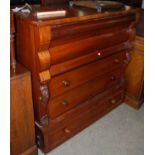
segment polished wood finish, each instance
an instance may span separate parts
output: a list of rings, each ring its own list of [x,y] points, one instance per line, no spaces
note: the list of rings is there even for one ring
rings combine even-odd
[[[40,128],[38,124],[37,125],[39,130],[38,131],[38,137],[42,137],[42,143],[44,140],[44,145],[49,147],[44,147],[40,142],[40,148],[44,150],[44,152],[48,152],[49,150],[54,148],[59,145],[67,139],[71,137],[82,130],[84,128],[88,126],[92,123],[96,121],[98,119],[103,116],[110,111],[115,108],[122,103],[124,95],[124,88],[120,85],[116,85],[116,86],[103,93],[99,94],[95,97],[89,100],[88,100],[82,104],[65,113],[59,117],[53,120],[50,120],[50,124],[48,127]],[[52,129],[51,131],[48,129]],[[41,136],[44,135],[44,137]]]
[[[10,82],[10,118],[10,129],[11,135],[10,139],[11,145],[11,155],[37,155],[37,147],[35,144],[35,137],[34,120],[33,105],[32,100],[31,87],[31,83],[30,72],[29,72],[19,64],[17,64],[15,73],[11,68],[11,74],[10,72],[11,77]]]
[[[126,57],[125,52],[118,54],[98,61],[84,66],[77,69],[63,74],[52,78],[49,84],[49,89],[51,93],[52,97],[56,96],[65,92],[72,89],[77,86],[83,84],[89,80],[93,79],[98,76],[103,75],[104,75],[108,72],[107,69],[108,68],[112,69],[111,70],[122,66],[124,62],[122,61],[127,58]],[[120,62],[115,62],[115,61],[119,61]],[[78,76],[81,75],[83,76]],[[97,66],[99,67],[96,67]]]
[[[137,34],[134,44],[134,48],[131,53],[131,61],[128,66],[126,72],[126,78],[127,82],[126,97],[125,99],[126,103],[136,109],[139,109],[142,104],[144,101],[144,11],[145,10],[141,9],[141,16],[140,21],[136,27],[136,36]]]
[[[15,38],[14,40],[15,36],[15,32],[14,19],[14,15],[12,9],[10,12],[10,62],[11,66],[15,73],[16,65],[15,52],[15,48],[14,45],[15,43],[14,42]]]
[[[135,108],[136,109],[140,108],[144,100],[144,38],[142,37],[137,36],[135,40],[134,47],[134,48],[131,53],[132,57],[131,61],[128,66],[126,72],[126,78],[127,82],[126,95],[125,102],[129,105]]]
[[[53,98],[49,101],[48,108],[49,109],[48,112],[50,118],[52,118],[61,114],[86,100],[90,99],[89,98],[94,96],[101,92],[106,90],[116,84],[120,82],[121,74],[122,74],[120,69],[118,70],[114,70],[112,74],[111,72],[105,75],[100,76],[94,79],[90,80],[86,83],[73,90],[66,92],[68,93],[63,93],[63,95]]]
[[[93,9],[64,6],[41,7],[33,7],[33,11],[30,15],[26,17],[19,14],[16,15],[17,34],[17,54],[18,60],[32,72],[32,80],[35,114],[37,137],[38,146],[46,153],[89,125],[100,117],[104,115],[123,102],[124,90],[125,83],[124,76],[124,71],[130,59],[130,51],[133,46],[133,42],[135,35],[135,25],[139,18],[139,10],[131,8],[126,8],[123,10],[113,11],[98,13]],[[38,11],[45,11],[59,9],[59,8],[64,9],[68,12],[65,17],[48,18],[40,20],[35,17],[34,13]]]
[[[68,4],[69,2],[69,0],[41,0],[41,5],[51,5],[64,4]]]

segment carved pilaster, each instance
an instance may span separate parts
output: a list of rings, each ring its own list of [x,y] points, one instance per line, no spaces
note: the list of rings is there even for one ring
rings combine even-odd
[[[48,125],[48,119],[47,112],[47,108],[49,97],[48,83],[45,83],[41,85],[40,88],[40,103],[42,106],[43,111],[43,115],[40,120],[40,124],[43,126]]]
[[[49,94],[48,87],[45,83],[44,85],[41,85],[40,89],[41,95],[40,99],[42,104],[45,105],[46,105],[46,101],[47,102],[49,98]]]
[[[43,126],[48,125],[48,117],[47,113],[48,109],[47,108],[50,95],[48,86],[49,80],[50,82],[51,76],[49,71],[51,64],[51,59],[50,54],[48,50],[46,50],[38,52],[39,66],[39,71],[38,69],[39,73],[38,73],[40,84],[40,101],[41,111],[41,115],[40,124]]]

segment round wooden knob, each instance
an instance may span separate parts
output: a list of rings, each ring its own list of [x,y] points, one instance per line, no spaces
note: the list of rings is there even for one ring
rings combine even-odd
[[[116,79],[115,75],[113,75],[109,78],[113,81]]]
[[[62,100],[62,105],[67,106],[69,104],[65,99],[63,102]]]
[[[66,129],[65,127],[64,132],[68,134],[68,133],[72,132],[67,128]]]
[[[117,100],[113,99],[111,101],[112,104],[116,103],[116,101]]]
[[[101,53],[99,52],[96,54],[99,56],[101,56]]]
[[[70,81],[66,80],[65,80],[62,82],[65,87],[71,86],[70,85]]]
[[[120,62],[119,59],[114,59],[114,63],[117,64]]]

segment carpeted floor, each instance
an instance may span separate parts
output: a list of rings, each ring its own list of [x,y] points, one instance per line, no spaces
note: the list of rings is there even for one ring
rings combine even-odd
[[[143,155],[144,153],[144,110],[143,106],[139,111],[137,111],[131,108],[124,104],[123,104],[108,114],[104,117],[103,117],[95,123],[90,126],[75,136],[47,154],[48,155]],[[39,155],[43,155],[44,154],[40,151],[39,150]]]

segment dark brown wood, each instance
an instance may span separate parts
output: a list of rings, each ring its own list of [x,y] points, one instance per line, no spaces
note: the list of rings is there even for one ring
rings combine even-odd
[[[63,93],[63,95],[56,97],[51,99],[48,105],[48,113],[50,118],[52,118],[61,114],[79,104],[98,94],[99,93],[104,91],[116,84],[120,82],[121,74],[122,76],[122,72],[119,68],[119,70],[115,70],[105,75],[100,76],[92,80],[90,80],[86,83],[78,87],[73,90],[68,91],[67,93]]]
[[[110,33],[108,35],[107,33],[102,35],[103,34],[97,35],[97,33],[94,37],[90,37],[86,39],[82,39],[83,45],[84,46],[80,46],[81,44],[82,43],[78,41],[72,42],[68,41],[68,43],[61,45],[54,46],[54,40],[53,43],[51,46],[53,48],[49,48],[49,52],[51,53],[51,58],[52,64],[61,63],[59,62],[65,61],[69,59],[72,59],[76,57],[84,55],[90,52],[92,52],[92,50],[98,50],[110,47],[113,45],[116,45],[121,43],[127,40],[128,36],[128,34],[127,29],[125,29],[120,31],[118,30],[114,32],[113,31],[114,35],[115,36],[111,36]],[[75,48],[76,46],[76,50]]]
[[[140,20],[137,26],[136,27],[136,35],[140,36],[144,38],[144,11],[145,10],[141,9],[141,15]]]
[[[125,102],[129,105],[137,109],[141,106],[144,100],[144,38],[139,36],[137,36],[135,40],[134,47],[134,48],[131,53],[132,57],[131,61],[128,66],[126,72],[126,77],[125,75],[127,82],[126,95]]]
[[[15,31],[14,20],[14,16],[13,11],[10,11],[10,62],[11,66],[15,73],[16,66],[15,51],[14,42],[15,38],[14,40],[15,36]]]
[[[136,7],[141,7],[142,5],[143,0],[114,0],[112,1],[120,2],[124,3],[124,4]],[[48,5],[63,4],[68,4],[69,2],[69,0],[41,0],[41,4],[44,5]],[[94,1],[96,0],[91,0]]]
[[[37,147],[35,143],[35,137],[34,118],[33,107],[31,89],[31,83],[30,72],[29,72],[19,64],[17,64],[15,73],[11,68],[10,90],[10,133],[11,151],[11,155],[19,155],[17,154],[24,155],[37,155]]]
[[[10,12],[10,33],[15,33],[14,18],[14,15],[12,9]]]
[[[125,42],[125,43],[114,46],[113,46],[110,48],[98,50],[93,51],[86,55],[81,56],[74,59],[69,60],[61,63],[57,64],[51,66],[50,71],[51,76],[53,76],[61,74],[67,71],[69,71],[76,68],[76,67],[80,67],[80,66],[88,64],[97,60],[99,60],[103,58],[104,58],[110,54],[114,54],[118,52],[126,50],[127,52],[128,50],[126,49],[131,49],[132,47],[132,46],[129,42]],[[120,65],[116,63],[115,63],[115,65]],[[113,60],[116,61],[116,59],[119,59],[117,58]],[[120,57],[119,60],[120,62]],[[112,63],[111,61],[110,63]]]
[[[108,89],[108,92],[99,94],[95,97],[88,101],[83,103],[76,107],[53,120],[50,121],[50,125],[49,126],[44,128],[40,128],[38,124],[36,124],[38,127],[38,135],[40,135],[40,144],[42,143],[45,145],[40,145],[40,148],[45,152],[47,152],[59,145],[67,139],[73,136],[84,128],[88,126],[92,123],[96,121],[98,119],[103,116],[114,108],[115,108],[122,103],[124,95],[124,89],[121,85],[117,85],[111,89]]]
[[[128,66],[126,72],[127,86],[126,93],[126,97],[125,99],[126,103],[136,109],[139,109],[142,104],[144,101],[144,11],[145,10],[141,9],[141,14],[140,21],[136,27],[136,34],[137,36],[134,43],[134,48],[131,53],[131,57],[132,57],[131,61]]]
[[[69,2],[69,0],[41,0],[41,5],[51,5],[64,4],[68,4]]]
[[[122,10],[97,13],[95,10],[86,8],[77,8],[60,5],[62,6],[38,7],[33,7],[33,11],[30,15],[26,17],[19,14],[16,15],[17,34],[17,56],[19,61],[31,71],[32,75],[32,82],[34,102],[36,127],[37,133],[37,140],[38,146],[46,153],[93,122],[123,102],[124,86],[124,71],[130,59],[130,51],[133,46],[133,42],[135,35],[135,25],[139,18],[139,10],[131,8],[125,8]],[[37,19],[34,15],[36,12],[41,11],[57,10],[61,8],[67,11],[66,17],[60,17],[41,19]],[[84,119],[82,114],[86,114]],[[102,97],[94,97],[98,95]],[[111,102],[109,104],[109,98]]]
[[[112,1],[107,1],[103,0],[105,1],[101,1],[95,0],[96,1],[88,0],[73,0],[75,1],[71,1],[70,4],[72,6],[85,7],[93,9],[95,9],[98,11],[96,12],[101,12],[103,10],[105,11],[114,10],[112,11],[117,10],[124,9],[124,7],[123,3]]]
[[[109,67],[111,71],[112,70],[117,68],[123,66],[124,60],[126,59],[125,52],[124,52],[117,54],[107,58],[99,60],[84,66],[77,69],[52,78],[49,84],[49,88],[51,93],[51,97],[53,97],[61,94],[78,86],[79,85],[83,84],[88,81],[95,78],[96,77],[101,75],[105,75],[108,71],[109,73]],[[65,84],[66,80],[69,83]],[[116,62],[114,61],[118,61],[118,63]],[[78,76],[81,75],[83,76]],[[97,66],[99,67],[96,67]]]
[[[141,9],[142,5],[142,2],[145,0],[114,0],[116,1],[124,3],[124,4],[136,7],[140,7]]]

